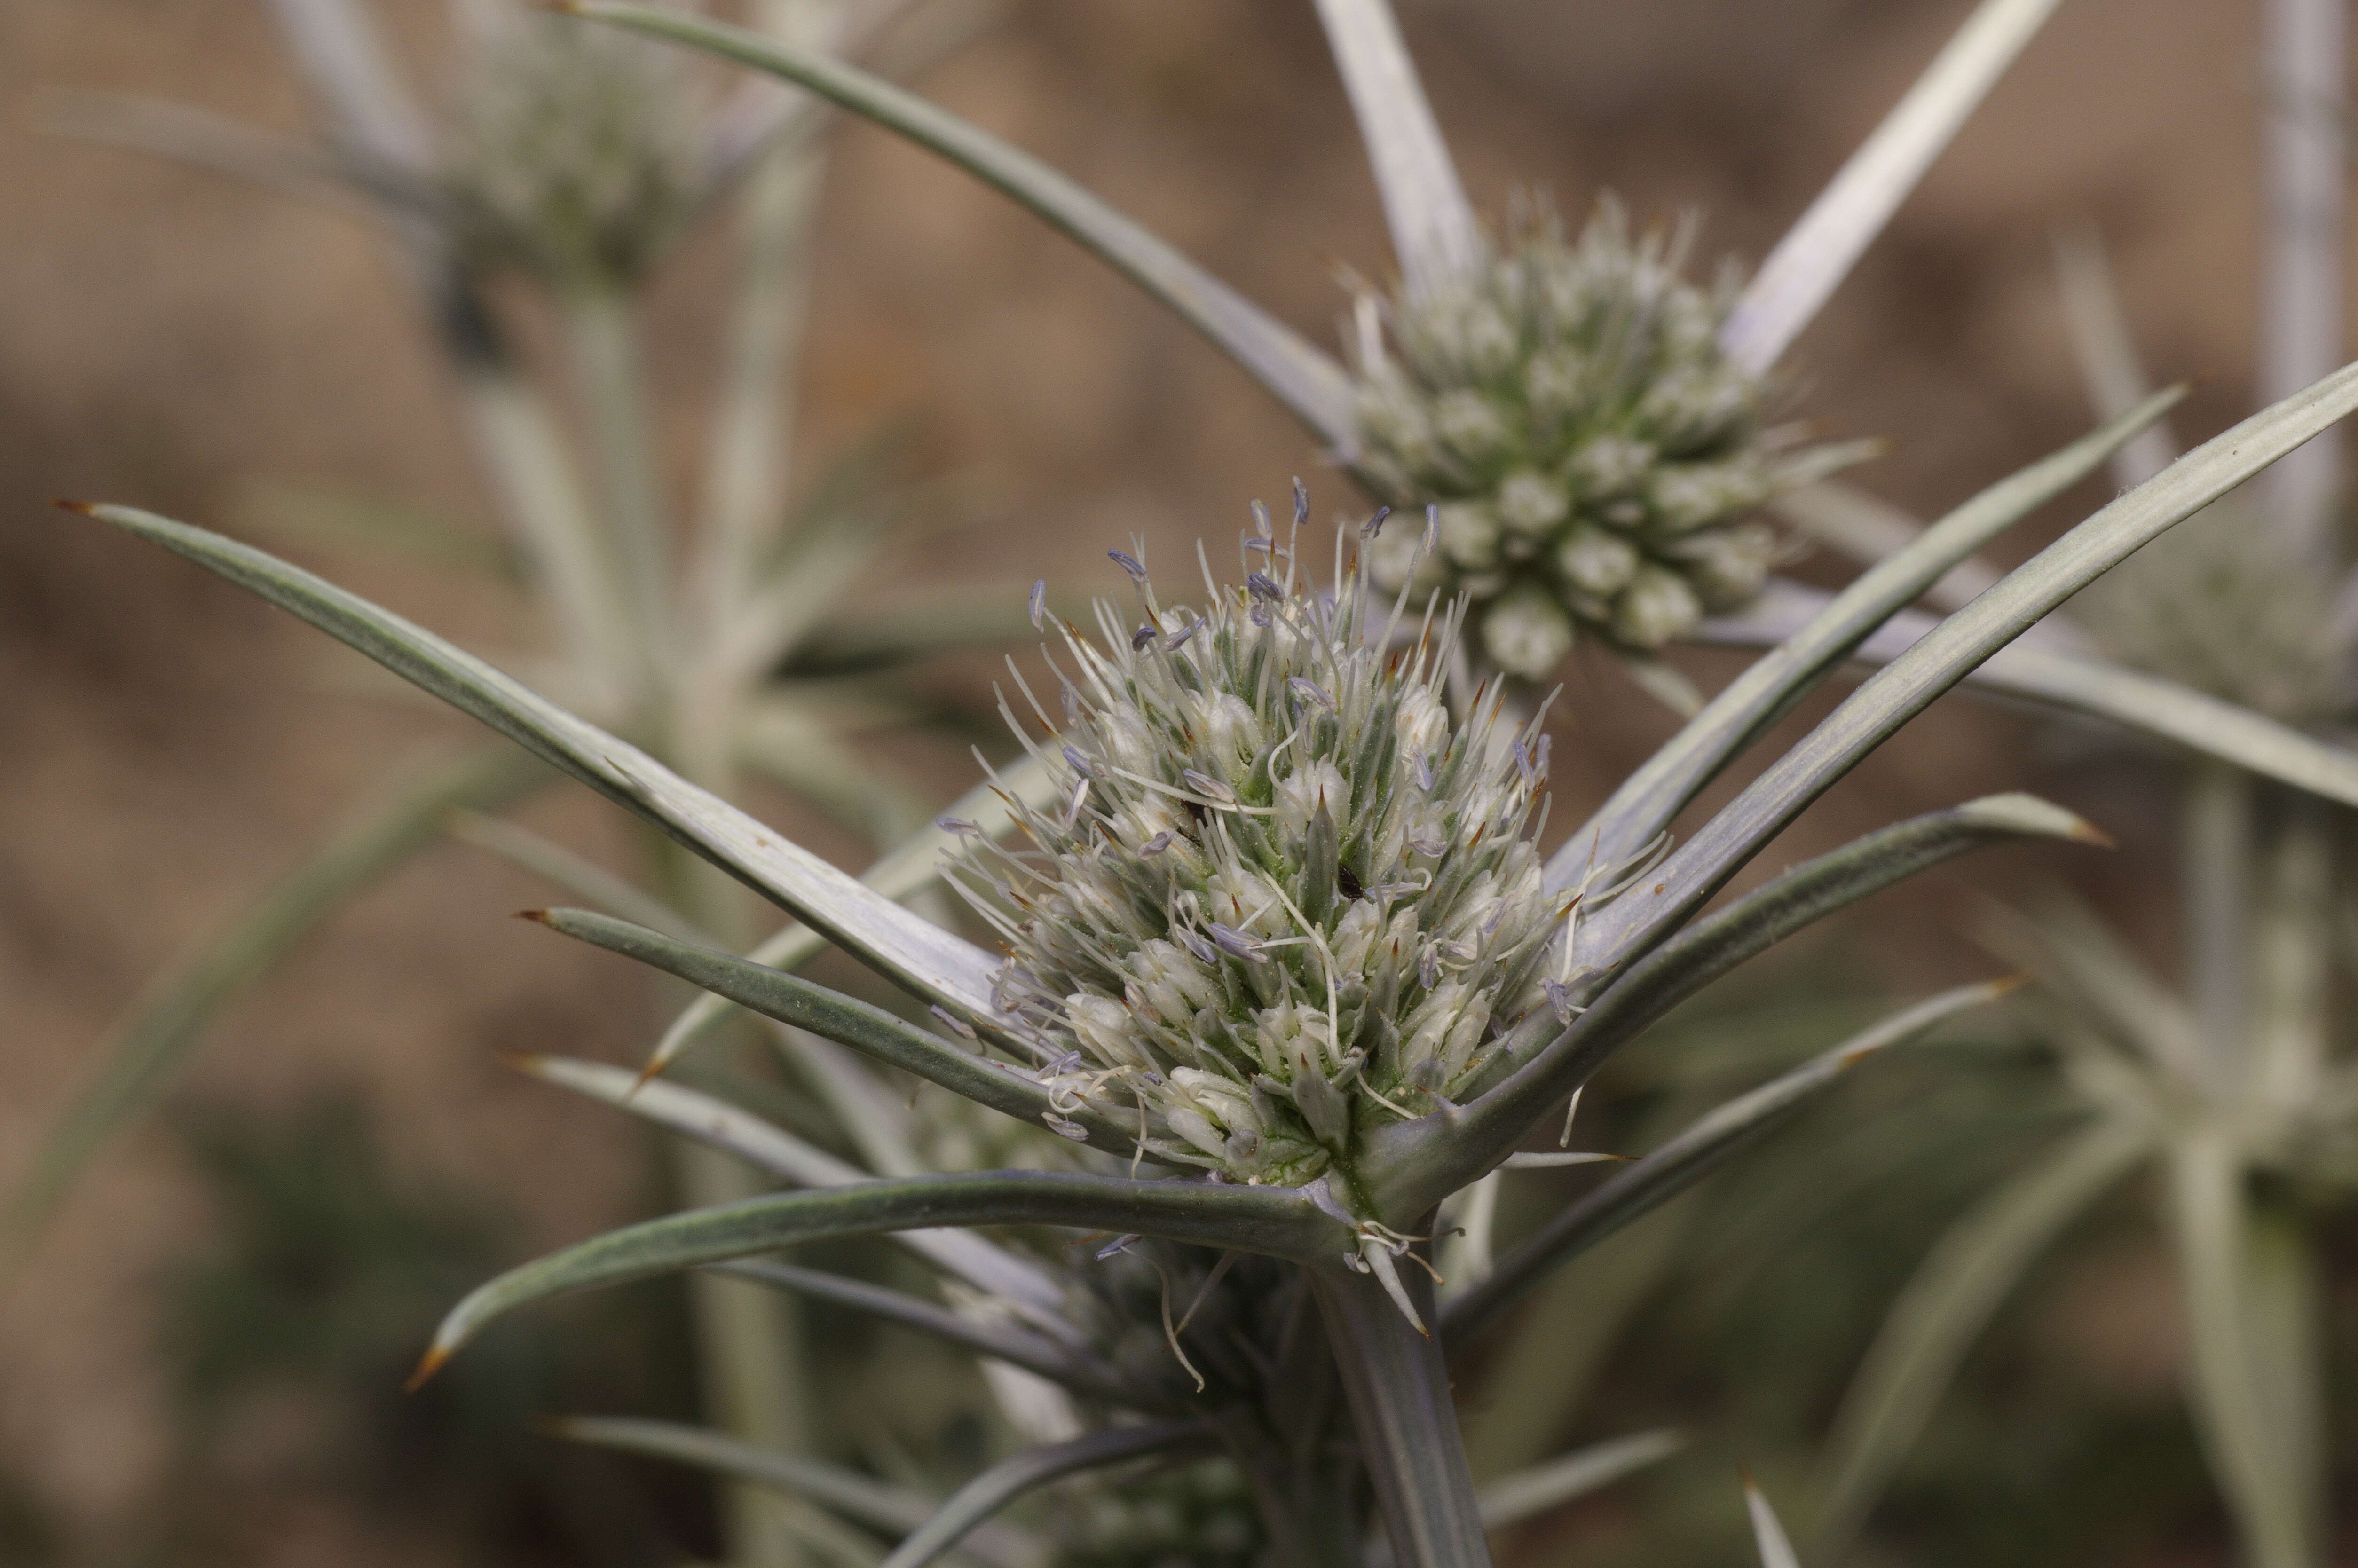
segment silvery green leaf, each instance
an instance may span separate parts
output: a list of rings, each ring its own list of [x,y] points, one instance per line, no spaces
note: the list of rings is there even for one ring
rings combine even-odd
[[[845,1187],[783,1194],[667,1217],[612,1231],[509,1271],[471,1292],[444,1320],[417,1375],[422,1380],[489,1322],[517,1308],[559,1295],[766,1253],[807,1241],[945,1227],[1039,1225],[1156,1236],[1200,1245],[1301,1259],[1338,1256],[1353,1244],[1350,1226],[1300,1190],[1245,1187],[1182,1180],[1143,1181],[1059,1172],[1001,1171],[868,1182]]]
[[[2111,722],[2139,734],[2233,764],[2326,798],[2358,805],[2358,754],[2235,704],[2089,654],[2024,640],[1996,651],[1966,677],[1971,690],[2017,698]],[[1754,605],[1735,615],[1705,622],[1695,633],[1696,640],[1725,646],[1775,646],[1823,607],[1826,596],[1799,585],[1777,582]],[[1938,623],[1914,611],[1900,611],[1850,654],[1852,660],[1867,665],[1888,665]],[[2052,618],[2031,630],[2043,631],[2056,624]]]
[[[152,1102],[202,1043],[205,1030],[220,1009],[273,967],[346,900],[433,842],[453,810],[496,809],[554,780],[547,769],[506,747],[490,747],[437,762],[399,783],[384,798],[370,803],[330,840],[254,901],[139,1001],[136,1010],[103,1048],[98,1076],[40,1146],[0,1211],[0,1260],[28,1245],[105,1140]]]
[[[1749,284],[1722,330],[1721,341],[1732,358],[1757,373],[1773,365],[1810,321],[2000,77],[2054,11],[2061,0],[1985,0],[1768,256]]]
[[[1047,1087],[1023,1071],[979,1054],[905,1022],[879,1007],[715,948],[674,940],[646,928],[579,910],[551,910],[535,915],[556,931],[657,968],[774,1020],[839,1043],[880,1063],[911,1073],[969,1099],[1040,1128],[1050,1115],[1076,1122],[1088,1131],[1090,1144],[1126,1160],[1136,1154],[1136,1136],[1089,1108],[1057,1108]]]
[[[668,8],[609,0],[579,0],[567,7],[579,15],[681,42],[795,82],[908,138],[998,189],[1122,273],[1209,338],[1316,433],[1339,446],[1350,434],[1348,383],[1341,366],[1200,268],[1164,242],[1044,163],[887,81],[826,56]]]
[[[1684,1435],[1664,1428],[1598,1443],[1482,1486],[1477,1495],[1482,1521],[1490,1530],[1504,1529],[1572,1501],[1671,1454],[1685,1445]]]
[[[35,104],[35,125],[47,134],[159,157],[366,219],[377,214],[362,189],[363,173],[348,159],[304,143],[257,131],[236,121],[176,104],[112,93],[52,89],[42,93]]]
[[[900,907],[736,808],[682,779],[642,752],[556,706],[477,658],[393,613],[260,551],[198,528],[130,507],[98,506],[90,514],[166,546],[280,605],[646,818],[790,911],[890,979],[979,1027],[999,1028],[989,986],[995,964],[983,951]]]
[[[2235,1523],[2244,1559],[2253,1568],[2313,1568],[2318,1559],[2314,1532],[2321,1518],[2309,1421],[2312,1412],[2292,1408],[2275,1377],[2283,1348],[2265,1343],[2266,1331],[2282,1329],[2281,1312],[2270,1312],[2254,1290],[2261,1281],[2282,1285],[2255,1252],[2245,1158],[2227,1127],[2208,1119],[2179,1130],[2167,1145],[2170,1207],[2188,1329],[2190,1402],[2207,1457]]]
[[[1828,546],[1857,565],[1870,568],[1902,549],[1923,533],[1924,524],[1887,502],[1851,485],[1829,479],[1771,497],[1768,507],[1812,541]],[[2000,574],[1977,558],[1968,557],[1924,589],[1921,599],[1945,612],[1959,609],[1996,582]],[[2051,634],[2065,623],[2052,618],[2026,632],[2025,638]],[[2066,629],[2065,633],[2075,644],[2082,641]],[[1770,591],[1788,585],[1771,580]]]
[[[847,1186],[870,1179],[870,1174],[761,1118],[711,1096],[665,1082],[641,1084],[633,1074],[607,1065],[560,1057],[525,1055],[510,1058],[518,1069],[542,1080],[588,1096],[730,1154],[791,1183],[812,1188]],[[913,1251],[982,1290],[1043,1312],[1054,1312],[1063,1301],[1060,1288],[1037,1266],[977,1235],[963,1230],[903,1230],[893,1238]]]
[[[1444,1306],[1441,1329],[1454,1344],[1466,1345],[1490,1327],[1522,1293],[1551,1271],[1676,1195],[1761,1135],[1788,1120],[1860,1063],[1887,1047],[1911,1040],[1964,1011],[1991,1002],[2013,988],[2012,981],[1991,981],[1956,988],[1912,1006],[1708,1114],[1574,1204],[1509,1252],[1487,1279]]]
[[[1828,1441],[1817,1537],[1831,1561],[1841,1555],[1931,1415],[1964,1355],[2039,1253],[2152,1148],[2151,1130],[2109,1117],[2093,1124],[1992,1193],[1938,1240],[1889,1311],[1844,1395]]]
[[[626,1418],[560,1417],[537,1423],[547,1433],[568,1441],[670,1460],[812,1500],[853,1521],[891,1536],[921,1528],[939,1506],[933,1498],[825,1461],[762,1447],[709,1429],[677,1422]],[[1035,1568],[1045,1560],[1045,1549],[1029,1535],[1004,1525],[989,1525],[968,1535],[963,1549],[999,1568]]]
[[[1893,555],[1865,572],[1785,640],[1726,687],[1664,747],[1635,772],[1552,858],[1549,869],[1551,885],[1569,885],[1590,865],[1610,867],[1625,860],[1659,834],[1704,785],[1881,625],[1984,544],[2086,476],[2122,443],[2180,396],[2174,391],[2149,400],[2135,411],[1978,493]],[[1650,908],[1647,899],[1623,899],[1617,910]]]
[[[2152,386],[2125,316],[2099,234],[2092,222],[2059,230],[2053,243],[2066,323],[2089,398],[2099,417],[2111,417],[2148,395]],[[2178,456],[2179,447],[2166,422],[2158,422],[2123,448],[2114,460],[2113,473],[2117,487],[2130,489],[2157,474]]]
[[[709,943],[712,939],[680,912],[607,868],[535,833],[501,818],[470,811],[454,814],[446,826],[449,837],[481,849],[593,904],[602,913],[653,928],[679,940]]]
[[[1799,1559],[1773,1509],[1763,1494],[1748,1475],[1744,1478],[1747,1508],[1762,1568],[1800,1568]]]
[[[2358,364],[2353,364],[2298,395],[2246,419],[2186,455],[2160,475],[2099,510],[1880,670],[1667,860],[1653,890],[1610,903],[1584,925],[1582,960],[1608,968],[1682,924],[1818,795],[1916,715],[2022,631],[2160,533],[2195,513],[2358,406]]]
[[[1796,867],[1660,945],[1595,994],[1584,1011],[1562,1025],[1552,1009],[1535,1009],[1508,1036],[1493,1080],[1466,1105],[1434,1119],[1446,1132],[1434,1140],[1423,1123],[1373,1130],[1361,1155],[1362,1181],[1401,1212],[1412,1212],[1496,1162],[1498,1145],[1513,1142],[1546,1108],[1577,1089],[1601,1063],[1682,1000],[1801,928],[1961,853],[2036,837],[2105,844],[2104,836],[2073,814],[2025,794],[1987,797],[1891,826]]]
[[[424,115],[395,75],[391,57],[364,7],[355,0],[271,0],[271,7],[312,92],[328,112],[336,138],[349,148],[396,168],[423,171],[433,163],[433,134]]]
[[[886,1559],[882,1568],[921,1568],[938,1560],[979,1526],[1024,1493],[1067,1476],[1149,1455],[1191,1450],[1209,1451],[1217,1444],[1212,1428],[1198,1420],[1103,1428],[1066,1442],[1031,1448],[990,1466],[963,1487]]]
[[[1365,144],[1404,281],[1412,297],[1421,297],[1470,270],[1480,255],[1482,239],[1452,157],[1387,0],[1317,0],[1317,7]]]
[[[1011,800],[1040,808],[1058,793],[1044,761],[1027,754],[959,798],[932,824],[876,862],[860,880],[881,896],[901,901],[938,882],[945,854],[957,840],[963,829],[943,824],[970,824],[973,831],[1001,838],[1012,826]],[[644,1069],[649,1076],[662,1072],[735,1010],[735,1004],[709,991],[689,1006],[670,1024]],[[747,955],[750,961],[775,969],[794,970],[825,949],[826,937],[807,926],[790,924]]]
[[[979,1315],[965,1315],[909,1293],[824,1271],[763,1259],[717,1264],[713,1271],[876,1315],[1029,1371],[1083,1396],[1123,1407],[1144,1408],[1152,1404],[1114,1369],[1078,1346],[1059,1344],[1040,1334]]]

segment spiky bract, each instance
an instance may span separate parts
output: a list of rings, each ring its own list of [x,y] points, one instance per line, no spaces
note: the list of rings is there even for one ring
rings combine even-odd
[[[1500,667],[1534,680],[1549,675],[1583,629],[1625,647],[1651,649],[1756,594],[1780,545],[1753,512],[1815,465],[1761,427],[1769,388],[1720,351],[1716,337],[1734,297],[1730,276],[1711,291],[1681,281],[1671,245],[1658,236],[1634,240],[1618,207],[1606,202],[1574,241],[1544,209],[1518,220],[1504,248],[1491,250],[1466,277],[1417,297],[1360,297],[1356,470],[1396,507],[1438,506],[1437,550],[1420,555],[1399,535],[1370,552],[1377,582],[1468,593],[1482,651]]]
[[[1032,701],[1048,737],[1025,741],[1058,773],[1066,804],[1061,811],[1017,810],[1030,850],[970,838],[952,868],[956,881],[1001,932],[1010,951],[998,990],[1062,1094],[1137,1127],[1147,1156],[1253,1183],[1302,1184],[1347,1156],[1364,1125],[1428,1112],[1480,1072],[1498,1033],[1530,1006],[1558,910],[1542,890],[1540,859],[1526,834],[1547,768],[1537,721],[1509,733],[1495,687],[1475,695],[1469,719],[1454,722],[1444,698],[1458,616],[1427,614],[1406,646],[1395,644],[1400,606],[1374,600],[1337,541],[1335,592],[1315,592],[1286,545],[1266,538],[1246,542],[1267,561],[1238,588],[1206,583],[1203,608],[1161,605],[1143,568],[1127,556],[1145,619],[1134,630],[1101,603],[1099,644],[1066,626],[1061,724]]]
[[[644,276],[683,229],[693,203],[697,115],[679,63],[670,51],[616,33],[560,19],[518,13],[487,24],[451,118],[444,149],[441,182],[462,248],[480,265],[515,266],[552,285],[630,284]]]

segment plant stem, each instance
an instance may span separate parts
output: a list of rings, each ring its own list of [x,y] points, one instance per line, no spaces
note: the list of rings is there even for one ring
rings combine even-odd
[[[2187,926],[2187,969],[2211,1087],[2225,1091],[2234,1084],[2248,1014],[2249,925],[2254,832],[2252,780],[2248,774],[2227,763],[2207,761],[2195,763],[2188,781],[2182,841]]]
[[[1374,1278],[1332,1265],[1314,1269],[1309,1275],[1355,1422],[1363,1455],[1400,1568],[1488,1568],[1491,1563],[1440,1346],[1410,1325]],[[1432,1318],[1431,1289],[1422,1271],[1412,1267],[1401,1271],[1422,1317]]]
[[[589,282],[564,294],[562,303],[578,381],[604,490],[605,524],[634,627],[642,669],[651,678],[668,669],[672,659],[668,524],[662,497],[658,442],[646,404],[633,297],[619,287]],[[644,694],[658,691],[664,682],[650,678]]]
[[[2342,268],[2345,146],[2346,0],[2268,0],[2265,27],[2264,173],[2266,199],[2257,393],[2263,404],[2273,402],[2336,368],[2342,361]],[[2297,558],[2323,568],[2335,566],[2332,535],[2344,484],[2344,437],[2336,426],[2274,465],[2263,481],[2271,521]]]

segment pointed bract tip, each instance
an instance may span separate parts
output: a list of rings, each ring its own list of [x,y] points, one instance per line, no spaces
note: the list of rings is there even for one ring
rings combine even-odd
[[[1988,990],[1992,1000],[2006,996],[2030,984],[2034,977],[2028,973],[2017,973],[1988,982]]]
[[[540,1435],[561,1439],[570,1439],[580,1427],[579,1418],[560,1415],[534,1414],[526,1417],[525,1423],[528,1429]]]
[[[659,1055],[650,1057],[622,1098],[627,1103],[663,1073],[669,1064],[669,1060]]]
[[[2084,819],[2076,816],[2067,837],[2071,841],[2108,849],[2118,849],[2118,842],[2114,837]]]
[[[451,1348],[438,1342],[428,1349],[405,1384],[403,1390],[405,1394],[414,1394],[446,1364],[451,1354]]]
[[[504,1065],[517,1071],[537,1076],[548,1061],[547,1057],[538,1053],[517,1051],[503,1051],[496,1053],[498,1059]]]
[[[554,925],[552,911],[546,908],[535,908],[518,911],[514,913],[514,918],[548,925]]]
[[[98,509],[98,503],[61,498],[52,500],[52,504],[59,508],[84,515],[94,516]]]

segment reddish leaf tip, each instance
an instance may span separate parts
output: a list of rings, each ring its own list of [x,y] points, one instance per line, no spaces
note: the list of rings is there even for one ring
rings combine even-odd
[[[449,1360],[451,1353],[448,1347],[438,1344],[428,1349],[405,1384],[403,1390],[406,1394],[415,1393]]]
[[[69,499],[54,499],[51,503],[59,508],[85,515],[95,515],[98,508],[98,503]]]

